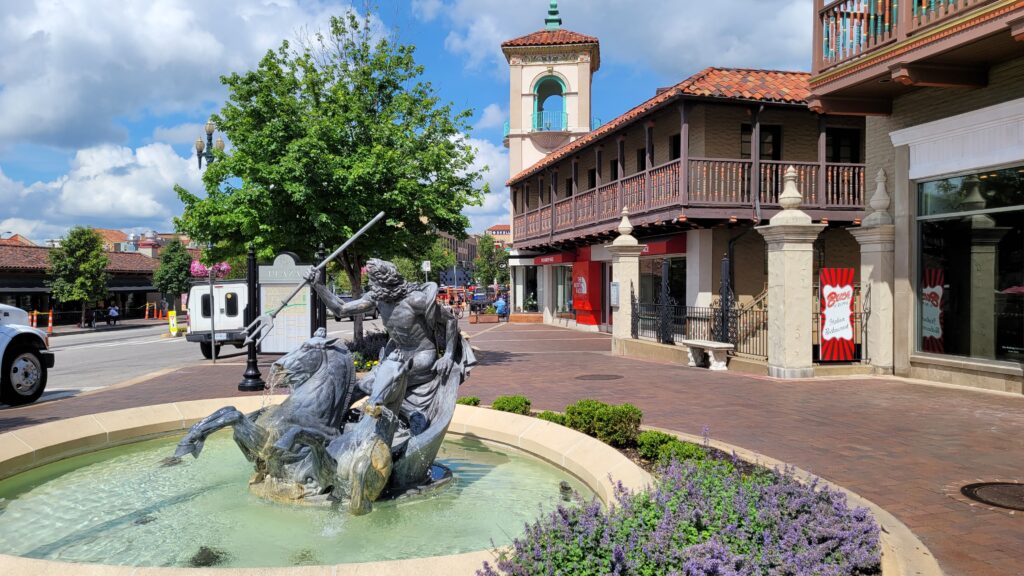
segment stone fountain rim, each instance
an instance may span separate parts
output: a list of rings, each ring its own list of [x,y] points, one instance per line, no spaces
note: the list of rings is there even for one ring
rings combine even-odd
[[[46,423],[0,434],[0,480],[68,457],[184,431],[194,423],[224,405],[234,405],[245,413],[260,408],[264,401],[280,403],[286,395],[265,397],[255,396],[201,400],[145,406],[95,414]],[[652,477],[615,449],[595,439],[565,427],[533,417],[458,404],[447,434],[470,437],[513,447],[540,458],[580,479],[605,503],[611,501],[615,489],[609,475],[633,490],[651,485]],[[225,568],[202,569],[122,566],[66,563],[0,554],[0,573],[54,576],[72,573],[84,576],[179,576],[202,573],[224,576],[257,576],[271,573],[284,576],[349,576],[358,574],[444,576],[461,573],[472,574],[485,561],[494,560],[493,550],[484,550],[470,553],[391,561],[303,567]],[[852,505],[867,507],[882,527],[882,572],[884,576],[941,576],[943,572],[925,545],[898,519],[871,501],[843,487],[819,478],[820,482],[845,493]],[[709,444],[748,462],[781,469],[788,464],[762,454],[712,439]],[[661,429],[684,440],[701,443],[703,438],[673,430]],[[789,465],[797,477],[807,481],[816,476]]]
[[[45,423],[0,434],[0,480],[69,457],[181,432],[220,407],[232,405],[244,412],[254,411],[265,403],[281,403],[286,395],[223,398],[151,405],[83,416]],[[610,477],[633,489],[641,489],[651,484],[651,476],[618,451],[595,439],[570,429],[536,418],[458,404],[447,434],[474,438],[510,446],[542,459],[578,478],[606,503],[612,501],[615,487]],[[0,554],[0,573],[54,576],[72,573],[84,576],[173,576],[202,573],[224,576],[256,576],[270,573],[288,576],[342,576],[365,574],[384,576],[414,573],[424,575],[472,574],[485,561],[494,561],[494,551],[482,550],[459,554],[400,560],[320,566],[198,569],[194,568],[142,567],[60,562]]]

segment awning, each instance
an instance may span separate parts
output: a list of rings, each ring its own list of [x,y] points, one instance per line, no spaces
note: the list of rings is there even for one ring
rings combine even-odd
[[[576,257],[577,255],[575,251],[566,251],[558,253],[534,257],[534,264],[537,265],[559,264],[566,263],[572,263],[576,261]]]

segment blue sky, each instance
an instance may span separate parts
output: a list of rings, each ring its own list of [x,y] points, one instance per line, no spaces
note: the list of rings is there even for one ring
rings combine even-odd
[[[58,237],[75,224],[140,231],[171,229],[171,218],[182,209],[171,188],[178,183],[193,191],[201,191],[192,145],[206,119],[227,97],[218,76],[253,68],[262,54],[304,30],[322,29],[331,14],[341,14],[349,3],[296,0],[148,0],[142,3],[107,0],[1,0],[0,9],[0,115],[0,233],[16,232],[37,240]],[[721,0],[711,3],[694,0],[562,0],[559,4],[565,28],[600,38],[602,66],[593,80],[593,115],[607,121],[653,95],[657,87],[675,83],[708,65],[806,70],[810,64],[811,0]],[[508,219],[507,193],[502,184],[508,175],[507,154],[500,141],[508,107],[508,73],[499,42],[542,28],[549,0],[378,0],[378,12],[382,25],[396,32],[400,41],[417,46],[417,59],[443,98],[475,113],[471,138],[478,151],[478,165],[488,166],[491,191],[484,206],[466,208],[474,232]]]

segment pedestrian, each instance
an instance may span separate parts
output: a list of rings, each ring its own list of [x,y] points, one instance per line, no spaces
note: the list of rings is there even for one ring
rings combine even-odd
[[[107,314],[106,323],[108,326],[111,325],[115,318],[114,314],[115,306],[111,303],[107,310]]]
[[[115,304],[113,304],[108,312],[108,323],[112,323],[115,327],[119,316],[119,307]]]
[[[494,303],[495,309],[499,317],[499,321],[507,316],[508,312],[508,307],[503,295],[499,294],[497,299]]]

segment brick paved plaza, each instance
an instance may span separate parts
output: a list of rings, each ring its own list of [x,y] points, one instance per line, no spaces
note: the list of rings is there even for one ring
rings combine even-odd
[[[544,325],[464,325],[480,351],[481,363],[464,386],[463,395],[478,395],[487,403],[500,394],[525,394],[537,409],[561,410],[569,402],[588,397],[613,402],[629,401],[643,409],[645,423],[698,435],[706,424],[714,438],[786,461],[859,493],[895,515],[926,543],[948,575],[1024,575],[1024,515],[973,507],[947,494],[947,490],[975,480],[1024,479],[1024,397],[925,385],[887,378],[782,381],[610,356],[610,339],[605,335],[576,332]],[[237,356],[215,366],[207,364],[182,369],[140,383],[27,407],[0,411],[0,432],[67,417],[148,404],[236,395],[244,358]],[[618,379],[579,380],[589,375]]]

